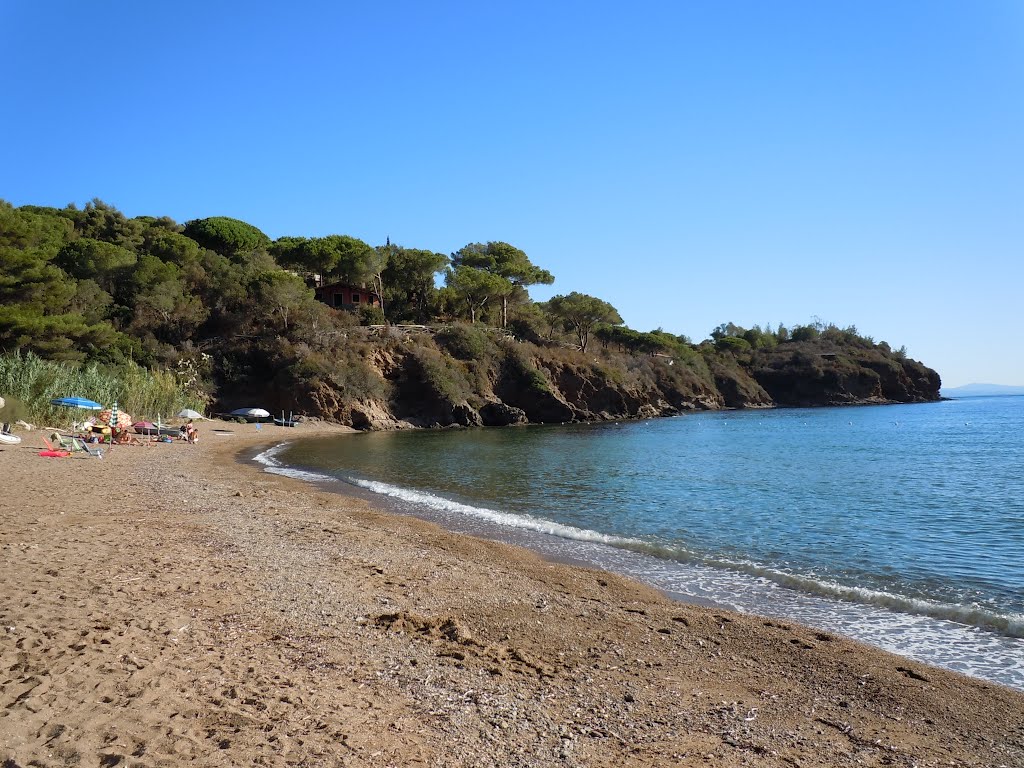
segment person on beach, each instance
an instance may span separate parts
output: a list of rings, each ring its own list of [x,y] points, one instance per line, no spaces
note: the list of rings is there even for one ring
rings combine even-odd
[[[178,438],[189,442],[194,442],[193,437],[196,432],[192,419],[190,419],[179,428],[179,433]]]

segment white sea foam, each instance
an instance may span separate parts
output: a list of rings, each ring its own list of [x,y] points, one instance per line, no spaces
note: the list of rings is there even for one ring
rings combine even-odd
[[[516,528],[559,537],[565,539],[615,546],[645,546],[641,540],[605,534],[596,531],[574,527],[528,516],[463,504],[431,493],[392,485],[378,481],[355,479],[353,483],[370,491],[441,512],[459,514],[507,527]]]
[[[254,456],[253,461],[264,466],[264,471],[270,473],[312,482],[336,481],[333,476],[299,469],[281,463],[276,457],[280,453],[288,446],[288,442],[282,442]]]
[[[815,595],[858,604],[871,605],[890,610],[951,621],[995,631],[1011,637],[1024,638],[1024,615],[1016,613],[1000,614],[981,607],[941,602],[891,593],[886,591],[842,584],[830,580],[795,574],[747,561],[731,561],[716,559],[703,562],[712,567],[734,570],[771,581],[780,586]]]

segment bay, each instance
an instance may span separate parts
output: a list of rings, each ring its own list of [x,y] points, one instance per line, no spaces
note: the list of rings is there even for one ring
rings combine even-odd
[[[298,440],[266,451],[258,458],[273,471],[360,488],[388,501],[396,510],[434,520],[452,529],[526,545],[548,556],[622,572],[683,599],[713,603],[744,612],[789,619],[843,634],[922,661],[1024,689],[1024,397],[979,397],[908,406],[710,412],[649,421],[521,428],[372,433],[321,440]]]

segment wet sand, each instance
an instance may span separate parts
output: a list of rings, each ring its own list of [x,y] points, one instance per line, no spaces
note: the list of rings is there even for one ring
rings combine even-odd
[[[616,575],[549,562],[519,548],[448,533],[429,523],[382,512],[363,500],[330,493],[237,462],[241,450],[332,428],[205,424],[200,443],[115,448],[104,458],[41,459],[39,433],[23,433],[23,445],[0,447],[0,763],[4,766],[175,766],[179,765],[428,766],[1024,766],[1024,694],[914,662],[819,631],[780,622],[677,603]]]

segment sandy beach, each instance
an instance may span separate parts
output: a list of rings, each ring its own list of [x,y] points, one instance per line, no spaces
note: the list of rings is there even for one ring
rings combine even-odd
[[[653,590],[610,574],[548,562],[525,550],[457,535],[239,462],[239,453],[264,443],[341,430],[308,424],[296,430],[209,422],[199,443],[116,447],[103,458],[41,459],[41,433],[24,431],[22,445],[0,447],[0,585],[0,765],[9,768],[36,766],[478,766],[1024,766],[1024,694],[904,659],[830,634],[780,622],[673,602]]]

